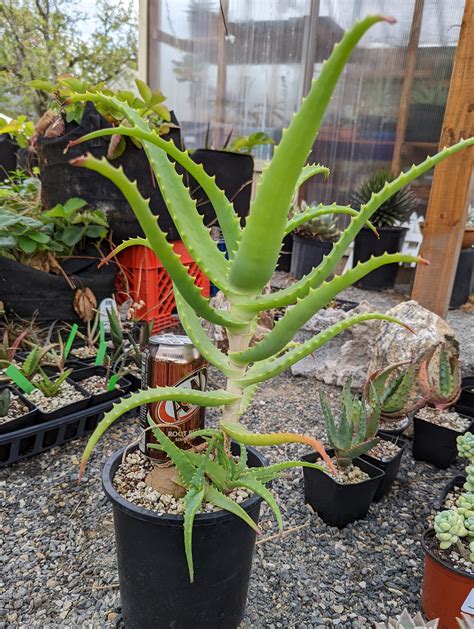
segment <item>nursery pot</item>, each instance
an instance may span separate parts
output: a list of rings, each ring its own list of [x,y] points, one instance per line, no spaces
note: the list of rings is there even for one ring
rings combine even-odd
[[[384,471],[384,477],[381,479],[374,496],[374,501],[377,502],[381,500],[384,496],[388,494],[398,474],[403,453],[407,444],[400,442],[397,438],[390,435],[385,435],[379,432],[378,435],[380,439],[394,443],[399,446],[400,450],[393,458],[387,461],[383,461],[373,457],[368,454],[362,455],[361,458]]]
[[[460,617],[463,611],[468,614],[474,615],[474,602],[469,603],[466,599],[474,587],[474,576],[451,566],[438,556],[433,550],[434,531],[430,529],[423,534],[421,541],[425,553],[423,586],[422,591],[422,607],[428,619],[440,618],[439,629],[458,629],[456,617]]]
[[[106,391],[96,394],[91,394],[91,401],[93,405],[98,404],[115,399],[123,395],[131,389],[131,382],[125,377],[118,378],[117,387],[110,391]],[[73,381],[80,384],[85,380],[95,375],[102,376],[107,376],[107,369],[103,366],[91,366],[76,370],[68,377]],[[113,376],[113,371],[109,374]]]
[[[363,227],[354,240],[353,265],[354,268],[358,262],[364,262],[370,259],[371,256],[378,256],[384,253],[397,253],[401,250],[407,229],[400,227],[378,227],[379,238],[368,228]],[[369,290],[381,290],[394,287],[399,266],[398,264],[390,264],[383,266],[368,274],[356,283],[358,287]]]
[[[462,379],[461,390],[461,394],[455,406],[455,410],[460,413],[474,418],[474,376],[468,376],[463,378]]]
[[[179,515],[160,515],[131,503],[118,494],[113,486],[113,477],[121,461],[123,449],[113,454],[104,467],[102,478],[104,490],[113,507],[122,613],[127,629],[153,629],[157,628],[190,629],[233,629],[239,626],[244,614],[256,536],[255,532],[239,518],[226,511],[198,514],[195,518],[193,528],[194,583],[190,583],[184,548],[183,533],[183,517]],[[241,505],[254,521],[258,521],[261,502],[261,498],[254,494]],[[248,466],[260,466],[266,465],[266,460],[252,448],[248,448]]]
[[[462,474],[458,474],[447,483],[444,487],[439,498],[437,506],[438,511],[444,510],[444,505],[447,495],[454,489],[458,487],[462,487],[466,480],[466,476]]]
[[[429,142],[438,142],[440,138],[445,108],[446,106],[427,103],[425,104],[415,104],[410,104],[406,133],[406,137],[407,141]]]
[[[449,307],[453,309],[461,306],[467,302],[471,292],[471,283],[473,275],[474,263],[474,247],[469,247],[471,248],[461,249],[452,290]]]
[[[291,275],[299,279],[310,272],[313,268],[319,265],[322,261],[324,255],[328,255],[331,251],[333,246],[333,242],[321,240],[317,238],[305,238],[293,233],[293,246],[290,271]]]
[[[415,460],[421,460],[432,464],[436,467],[442,469],[448,468],[454,461],[457,455],[457,449],[456,438],[463,433],[423,420],[415,415],[414,420],[413,447],[413,456]],[[472,422],[465,432],[472,429],[474,422]]]
[[[409,416],[407,416],[405,421],[397,427],[392,428],[389,420],[385,420],[382,418],[380,426],[380,430],[378,432],[378,436],[386,435],[394,437],[398,437],[401,436],[410,424],[411,420]]]
[[[26,406],[28,410],[26,413],[4,423],[0,423],[0,435],[8,433],[34,425],[37,415],[37,409],[23,394],[10,385],[6,387],[1,387],[1,391],[7,388],[10,390],[11,394],[19,398],[22,403]]]
[[[38,420],[41,422],[45,422],[65,416],[70,415],[84,409],[88,406],[92,396],[84,390],[81,386],[74,382],[69,377],[65,380],[71,384],[83,394],[83,398],[71,403],[62,406],[52,411],[45,411],[38,407]]]
[[[350,523],[365,517],[373,500],[378,487],[384,475],[383,471],[378,467],[361,458],[357,458],[352,462],[371,477],[359,483],[349,484],[341,484],[321,470],[303,467],[305,490],[305,499],[318,514],[325,523],[330,526],[335,526],[341,529]],[[317,453],[311,453],[302,457],[303,460],[312,463],[317,463],[320,457]],[[326,450],[329,456],[333,456],[335,450]]]

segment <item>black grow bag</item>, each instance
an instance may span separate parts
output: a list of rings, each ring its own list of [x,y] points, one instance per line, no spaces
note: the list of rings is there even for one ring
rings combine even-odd
[[[235,629],[243,619],[256,537],[255,532],[238,517],[225,511],[199,514],[195,517],[193,531],[194,583],[190,583],[184,548],[182,515],[160,515],[131,503],[118,494],[113,486],[113,477],[122,459],[123,449],[113,454],[104,467],[102,477],[104,492],[113,505],[122,613],[126,629],[154,629],[158,627],[178,629]],[[240,504],[254,521],[258,521],[261,499],[255,494]],[[247,448],[249,466],[261,466],[266,464],[265,459],[252,448]]]
[[[328,255],[331,251],[333,246],[333,242],[312,238],[307,238],[294,234],[293,237],[293,245],[290,271],[291,275],[299,279],[308,274],[313,268],[318,266],[323,261],[323,256]]]
[[[361,459],[365,460],[383,470],[385,474],[379,484],[374,497],[374,502],[380,501],[384,496],[388,494],[398,474],[403,453],[406,446],[405,442],[401,441],[396,437],[389,435],[385,435],[379,432],[378,436],[383,440],[389,441],[396,444],[400,448],[398,453],[391,459],[387,461],[383,461],[372,456],[368,453],[361,456]]]
[[[250,204],[254,163],[251,155],[237,153],[228,151],[205,149],[197,149],[190,155],[194,162],[201,164],[208,175],[215,176],[215,182],[233,204],[236,212],[241,219],[241,225],[245,224],[244,218],[248,215]],[[209,226],[215,223],[215,214],[207,197],[202,189],[193,178],[189,176],[189,185],[192,195],[196,199],[199,212],[204,215],[204,223]]]
[[[58,319],[68,321],[79,321],[79,317],[74,310],[73,305],[74,291],[63,276],[37,270],[4,257],[0,257],[0,299],[4,304],[8,313],[15,313],[22,318],[31,318],[37,310],[39,320],[50,321]],[[97,266],[100,260],[98,257],[89,259],[77,259],[76,272],[70,276],[77,288],[89,287],[92,291],[98,302],[107,297],[111,297],[114,291],[115,279],[115,265],[105,265],[98,270]],[[72,259],[63,263],[63,268],[68,272],[68,263],[74,264]]]
[[[414,421],[413,446],[413,456],[415,460],[421,460],[432,464],[436,467],[442,469],[446,469],[455,461],[457,454],[457,445],[456,441],[457,437],[465,432],[473,430],[474,422],[463,432],[458,432],[449,428],[432,423],[415,416]]]
[[[354,242],[353,263],[354,268],[358,262],[364,262],[368,260],[373,256],[379,256],[386,252],[389,253],[396,253],[401,251],[406,232],[406,228],[396,227],[378,227],[379,238],[368,228],[363,228],[356,237]],[[394,287],[399,266],[398,264],[387,264],[373,271],[357,282],[355,285],[361,288],[371,290],[381,290]]]
[[[360,458],[355,458],[353,464],[368,474],[370,478],[360,483],[348,484],[342,484],[336,481],[326,473],[317,469],[304,467],[303,469],[305,489],[305,499],[327,525],[343,528],[348,524],[365,517],[373,500],[378,487],[384,475],[383,471],[378,467]],[[303,460],[312,463],[317,463],[320,456],[314,452],[302,457]],[[328,456],[333,456],[335,450],[327,450]]]
[[[80,125],[74,122],[67,123],[64,135],[57,138],[41,138],[38,143],[38,153],[42,186],[42,202],[45,209],[49,209],[58,203],[65,203],[70,197],[79,197],[87,201],[92,207],[106,210],[114,240],[119,243],[130,236],[144,235],[132,210],[120,191],[109,179],[88,169],[70,166],[69,160],[89,152],[99,158],[106,156],[111,136],[89,141],[64,151],[70,141],[78,138],[89,132],[112,126],[97,111],[92,103],[87,103]],[[136,147],[131,140],[126,139],[127,147],[123,154],[111,162],[116,167],[122,166],[126,175],[133,181],[137,181],[138,187],[143,196],[150,199],[150,207],[154,214],[159,216],[160,227],[166,232],[171,240],[178,240],[179,236],[169,215],[159,189],[155,182],[146,156],[143,150]],[[181,145],[180,129],[173,128],[164,139],[172,139],[177,146]],[[176,124],[176,119],[173,115],[172,121]]]

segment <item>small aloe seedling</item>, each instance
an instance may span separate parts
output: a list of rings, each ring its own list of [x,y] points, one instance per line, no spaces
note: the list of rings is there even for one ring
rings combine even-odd
[[[370,27],[381,21],[394,22],[392,18],[369,16],[348,30],[320,71],[302,105],[282,134],[273,158],[261,177],[245,226],[241,227],[235,208],[212,178],[182,150],[159,135],[141,113],[140,105],[118,93],[98,89],[90,92],[73,87],[66,104],[92,102],[117,113],[118,126],[95,131],[73,141],[71,145],[110,135],[128,136],[142,146],[173,221],[187,250],[199,268],[225,296],[229,305],[227,310],[214,308],[198,287],[167,240],[149,206],[149,201],[140,194],[136,183],[129,180],[122,169],[88,154],[70,161],[72,165],[93,170],[114,182],[131,206],[145,235],[122,243],[111,256],[130,246],[140,245],[152,249],[166,269],[173,282],[179,317],[186,332],[203,356],[227,378],[226,388],[210,391],[195,391],[181,387],[157,387],[136,393],[118,403],[105,416],[87,443],[81,466],[81,474],[98,439],[122,414],[144,404],[166,400],[222,408],[220,429],[226,441],[232,439],[242,445],[270,446],[285,443],[306,443],[318,451],[329,466],[333,466],[321,443],[309,436],[292,433],[255,434],[245,428],[240,420],[261,383],[281,373],[353,325],[377,319],[404,325],[390,316],[377,313],[366,313],[353,316],[328,328],[301,344],[294,344],[293,339],[303,324],[347,287],[382,265],[403,262],[417,263],[425,261],[412,255],[384,254],[362,263],[340,275],[332,276],[350,244],[382,204],[415,179],[449,156],[474,144],[474,139],[463,140],[416,165],[387,183],[357,210],[345,207],[350,221],[319,266],[290,286],[273,294],[266,294],[265,289],[275,269],[285,235],[294,229],[295,221],[289,217],[293,200],[302,184],[310,177],[328,173],[324,166],[306,163],[338,80],[356,45]],[[203,220],[181,174],[176,169],[175,164],[186,170],[202,189],[211,203],[226,243],[228,258],[219,250]],[[258,318],[261,312],[292,305],[264,338],[252,344]],[[228,338],[229,352],[225,354],[215,347],[202,326],[202,319],[223,326]],[[328,205],[318,207],[319,216],[337,214],[338,207]],[[188,503],[185,520],[194,506]]]
[[[426,395],[428,403],[432,404],[437,409],[442,410],[447,408],[456,402],[460,395],[461,391],[461,372],[459,362],[459,354],[455,352],[446,344],[442,343],[436,347],[428,358],[422,362],[420,373],[420,381]]]
[[[66,379],[72,373],[72,369],[68,369],[53,379],[48,376],[44,371],[40,369],[41,378],[35,380],[34,384],[41,392],[44,396],[49,398],[56,397],[60,391],[62,385]]]
[[[320,400],[326,424],[326,429],[330,446],[335,450],[335,455],[338,467],[342,469],[349,467],[352,463],[353,459],[367,452],[379,442],[376,436],[379,427],[380,413],[380,406],[368,407],[364,398],[351,397],[350,382],[347,382],[344,389],[341,406],[340,421],[336,424],[331,410],[324,394],[320,391]]]
[[[370,403],[380,405],[381,411],[381,418],[388,421],[401,419],[407,415],[416,411],[425,406],[426,400],[421,390],[419,379],[419,366],[415,361],[402,362],[391,365],[370,375],[365,386],[365,396]]]
[[[21,372],[26,378],[31,379],[38,371],[41,365],[43,359],[52,348],[48,346],[43,348],[36,346],[31,350],[26,358],[23,362],[20,369]]]
[[[5,417],[8,413],[10,407],[11,401],[11,393],[9,389],[5,388],[0,393],[0,417]]]

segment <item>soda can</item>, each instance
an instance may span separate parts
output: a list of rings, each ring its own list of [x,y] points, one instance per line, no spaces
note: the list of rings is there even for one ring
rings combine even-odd
[[[171,334],[151,335],[148,345],[143,352],[142,365],[142,388],[167,387],[172,386],[205,391],[207,380],[207,363],[187,336]],[[149,416],[177,446],[185,449],[193,445],[188,441],[184,441],[188,434],[196,430],[204,428],[205,418],[205,408],[191,404],[175,401],[160,401],[143,405],[140,410],[140,424],[145,431],[149,426],[147,418]],[[152,431],[148,430],[142,434],[140,449],[146,456],[158,460],[167,460],[166,453],[148,446],[157,443]]]

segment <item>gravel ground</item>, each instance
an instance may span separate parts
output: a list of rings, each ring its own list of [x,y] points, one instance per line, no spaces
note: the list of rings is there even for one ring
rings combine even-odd
[[[420,536],[442,487],[457,470],[440,471],[424,463],[415,463],[408,451],[403,458],[400,476],[389,497],[371,506],[368,518],[341,530],[328,527],[304,505],[302,473],[293,469],[288,477],[274,484],[282,506],[286,531],[282,539],[269,538],[275,533],[274,521],[266,508],[262,512],[263,535],[258,542],[243,628],[369,627],[406,607],[414,613],[419,607],[422,566]],[[4,588],[0,596],[0,627],[121,627],[112,517],[100,485],[100,470],[108,455],[137,435],[136,420],[111,428],[95,451],[83,482],[77,487],[77,470],[84,439],[0,470],[0,487],[6,507],[1,536]],[[247,425],[254,430],[299,430],[322,436],[322,423],[317,395],[318,383],[299,377],[283,375],[262,387],[247,415]],[[294,445],[263,449],[271,461],[298,457],[306,448]],[[334,388],[324,387],[329,397],[334,396]],[[209,416],[209,424],[216,419],[213,411]]]

